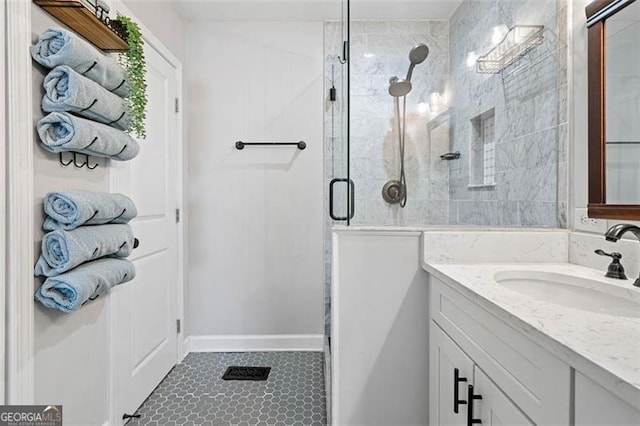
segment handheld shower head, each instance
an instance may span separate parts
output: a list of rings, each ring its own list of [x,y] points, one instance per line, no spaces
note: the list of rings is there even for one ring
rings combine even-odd
[[[412,73],[416,65],[417,65],[425,61],[429,54],[429,48],[424,44],[418,44],[412,48],[409,54],[410,66],[407,74],[406,81],[411,81]]]
[[[407,75],[405,79],[401,79],[396,76],[392,77],[389,81],[389,94],[393,97],[399,98],[407,95],[412,89],[411,78],[415,66],[425,61],[429,53],[429,48],[424,44],[418,44],[412,48],[409,54],[410,66]]]
[[[413,64],[419,64],[425,61],[429,54],[429,48],[424,44],[419,44],[414,46],[410,52],[409,55],[410,62]]]

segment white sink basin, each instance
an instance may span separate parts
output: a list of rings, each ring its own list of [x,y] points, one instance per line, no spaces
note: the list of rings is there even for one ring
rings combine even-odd
[[[494,278],[499,285],[527,296],[551,303],[575,309],[624,317],[640,318],[640,294],[632,290],[619,287],[604,282],[557,273],[540,271],[509,270],[496,272]],[[627,285],[632,286],[632,281],[624,281]]]

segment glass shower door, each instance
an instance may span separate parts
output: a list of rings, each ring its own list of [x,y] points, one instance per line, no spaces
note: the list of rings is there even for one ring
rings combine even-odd
[[[349,225],[355,213],[355,186],[351,180],[349,164],[349,111],[350,107],[349,84],[349,0],[342,0],[340,20],[325,22],[325,64],[324,77],[325,94],[324,111],[324,132],[325,136],[324,155],[325,212],[324,217],[325,232],[324,241],[324,277],[325,287],[324,296],[325,334],[330,337],[331,307],[332,236],[334,226]]]
[[[325,28],[328,54],[325,62],[326,88],[327,100],[325,109],[326,137],[326,174],[329,179],[328,186],[328,213],[331,224],[340,224],[349,225],[355,213],[355,186],[350,177],[349,158],[349,120],[350,98],[349,77],[350,73],[349,62],[349,14],[350,5],[348,0],[342,3],[342,19],[338,22],[328,22]]]

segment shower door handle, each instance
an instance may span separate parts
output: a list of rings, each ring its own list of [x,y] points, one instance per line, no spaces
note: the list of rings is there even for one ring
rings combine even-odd
[[[329,208],[329,212],[330,216],[333,220],[340,221],[344,221],[353,219],[355,212],[355,185],[353,180],[344,178],[336,178],[330,181]],[[337,216],[334,212],[334,185],[339,182],[344,182],[348,183],[350,191],[349,197],[350,199],[350,205],[347,216]]]

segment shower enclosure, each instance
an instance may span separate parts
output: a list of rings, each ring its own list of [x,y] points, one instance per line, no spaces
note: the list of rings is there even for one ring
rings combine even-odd
[[[328,228],[332,225],[440,225],[448,223],[448,165],[440,162],[440,156],[450,151],[447,126],[446,108],[445,100],[448,71],[448,27],[445,22],[357,20],[353,18],[344,24],[339,22],[327,22],[325,26],[327,83],[325,91],[328,95],[336,79],[343,87],[335,86],[344,97],[333,109],[343,106],[345,115],[327,116],[325,128],[327,155],[325,161],[331,172],[327,178]],[[350,61],[340,67],[343,39],[349,41]],[[427,121],[435,119],[440,124],[428,132]],[[343,126],[343,140],[335,129]],[[349,31],[340,37],[345,26]],[[399,76],[391,82],[390,76]],[[398,119],[397,108],[402,110]]]
[[[448,2],[447,8],[436,10],[416,4],[404,11],[397,8],[381,11],[352,2],[352,12],[347,1],[343,2],[343,21],[325,22],[325,177],[326,199],[325,255],[327,319],[329,310],[331,226],[400,226],[421,228],[435,226],[566,227],[567,221],[567,141],[568,137],[566,43],[567,0],[483,2],[476,0]],[[522,25],[542,28],[540,39],[515,60],[502,67],[481,67],[507,44]]]
[[[353,2],[353,11],[348,12],[349,2],[344,2],[344,21],[325,23],[326,87],[327,100],[333,87],[338,101],[326,101],[327,221],[329,225],[413,226],[458,225],[530,227],[561,227],[566,225],[566,142],[567,136],[566,17],[566,1],[487,2],[464,0],[450,3],[448,9],[435,12],[415,6],[415,11],[392,10],[384,16]],[[542,29],[540,38],[518,58],[502,67],[483,66],[517,35],[524,24]]]

